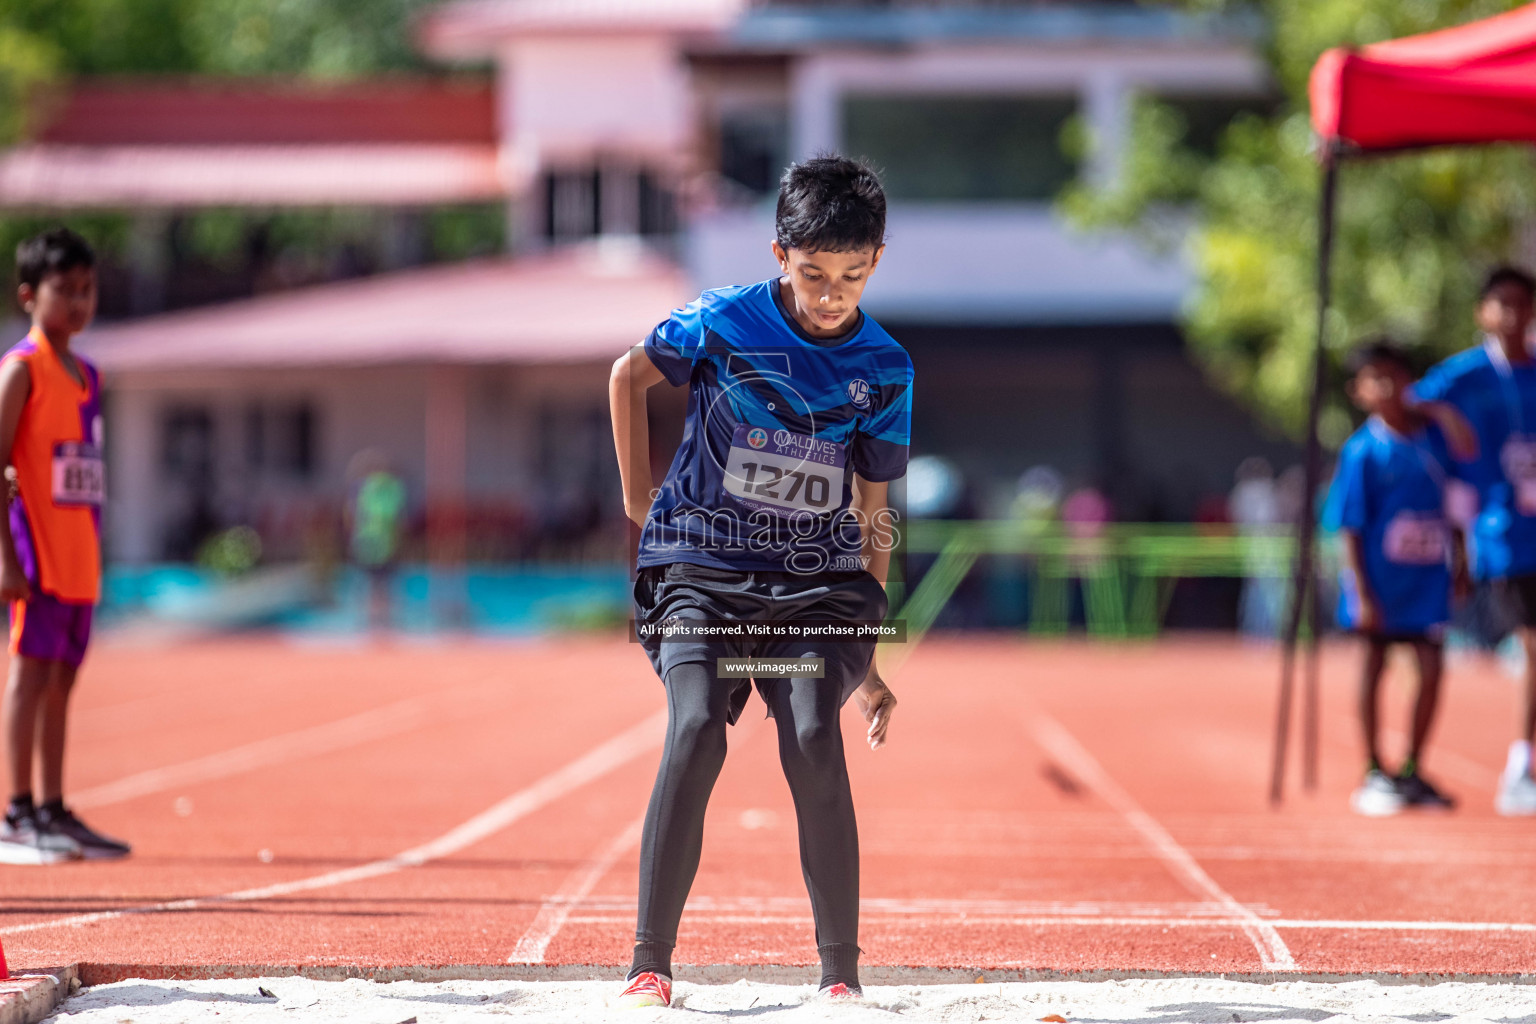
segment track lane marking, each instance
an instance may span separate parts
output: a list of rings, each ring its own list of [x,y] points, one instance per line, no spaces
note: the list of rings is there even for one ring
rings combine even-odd
[[[0,928],[1,936],[57,927],[78,927],[131,915],[189,910],[217,904],[250,902],[353,883],[399,872],[457,853],[497,833],[525,817],[661,745],[666,712],[660,711],[502,800],[435,839],[388,858],[301,879],[207,897],[196,897],[118,910],[96,912]]]
[[[364,711],[348,717],[267,738],[183,762],[142,771],[117,780],[78,791],[69,798],[71,807],[92,808],[118,803],[177,788],[202,784],[299,759],[326,754],[404,733],[433,721],[435,712],[450,709],[440,720],[447,721],[471,714],[472,699],[479,691],[503,689],[501,679],[427,696],[418,696]]]
[[[925,924],[950,928],[963,925],[1042,927],[1050,926],[1161,927],[1230,929],[1242,927],[1244,918],[1111,917],[1095,916],[1038,916],[1016,917],[980,914],[938,915]],[[1462,933],[1536,933],[1536,924],[1500,922],[1467,922],[1271,919],[1265,922],[1274,928],[1349,931],[1455,932]],[[743,924],[762,923],[811,925],[804,915],[694,912],[693,920],[721,924]],[[613,925],[632,919],[624,915],[584,913],[568,917],[568,923]],[[882,916],[864,909],[860,913],[871,920],[880,920]]]
[[[549,945],[576,909],[622,857],[639,844],[644,821],[643,814],[606,843],[583,868],[573,873],[558,891],[545,899],[533,921],[520,938],[506,962],[514,964],[542,964]]]
[[[1255,947],[1263,967],[1277,971],[1298,969],[1292,954],[1275,928],[1227,893],[1161,825],[1153,818],[1108,774],[1094,757],[1060,723],[1044,712],[1032,711],[1032,727],[1036,741],[1122,816],[1143,838],[1175,876],[1189,888],[1228,909],[1233,920]]]

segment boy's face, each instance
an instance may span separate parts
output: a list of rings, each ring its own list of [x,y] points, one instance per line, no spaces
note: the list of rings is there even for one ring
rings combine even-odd
[[[1371,362],[1360,369],[1350,383],[1348,389],[1351,398],[1358,408],[1370,416],[1403,405],[1405,393],[1411,383],[1410,375],[1402,368],[1388,362]]]
[[[89,267],[74,267],[69,269],[46,274],[35,288],[24,283],[19,287],[18,296],[23,309],[30,315],[34,324],[49,335],[74,335],[84,330],[94,316],[97,303],[96,269]]]
[[[857,310],[863,291],[883,252],[884,246],[852,252],[808,252],[793,248],[786,250],[775,239],[772,250],[788,282],[795,299],[793,312],[797,321],[815,336],[834,337],[845,332]]]
[[[1529,330],[1533,316],[1533,297],[1523,286],[1515,282],[1506,281],[1493,288],[1479,303],[1477,313],[1478,326],[1487,333],[1505,340],[1523,340]]]

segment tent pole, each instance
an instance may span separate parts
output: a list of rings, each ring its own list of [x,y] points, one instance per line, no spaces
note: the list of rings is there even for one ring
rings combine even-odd
[[[1282,640],[1282,661],[1270,793],[1271,805],[1282,802],[1286,751],[1288,744],[1296,650],[1302,615],[1315,588],[1315,499],[1320,486],[1322,455],[1318,431],[1326,373],[1326,324],[1331,295],[1331,266],[1339,157],[1338,147],[1330,140],[1324,149],[1318,223],[1318,304],[1312,387],[1309,401],[1305,455],[1305,483],[1297,520],[1296,544],[1289,609]],[[1315,685],[1309,685],[1309,718],[1315,716]],[[1315,646],[1318,640],[1315,628],[1308,642]],[[1321,616],[1313,615],[1315,625]]]
[[[1309,792],[1315,791],[1318,784],[1319,708],[1320,688],[1320,642],[1324,626],[1321,583],[1317,571],[1314,552],[1310,594],[1307,638],[1302,699],[1303,739],[1302,743],[1303,775],[1303,786]]]

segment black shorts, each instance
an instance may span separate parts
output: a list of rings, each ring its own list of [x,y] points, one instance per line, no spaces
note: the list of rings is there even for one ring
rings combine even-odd
[[[1519,627],[1536,627],[1536,575],[1523,575],[1496,580],[1496,590],[1500,603],[1505,609],[1514,626]]]
[[[869,572],[802,574],[786,572],[741,572],[679,562],[639,570],[634,586],[636,625],[663,623],[670,619],[767,623],[844,623],[852,621],[878,622],[884,619],[889,605],[882,585]],[[656,673],[664,679],[673,666],[686,663],[716,664],[719,658],[824,659],[824,678],[840,685],[844,703],[863,681],[875,651],[876,640],[805,638],[760,639],[729,637],[659,639],[653,636],[641,640]],[[769,689],[782,681],[776,677],[751,680],[722,679],[733,686],[728,719],[734,724],[749,698],[753,682],[767,701]]]

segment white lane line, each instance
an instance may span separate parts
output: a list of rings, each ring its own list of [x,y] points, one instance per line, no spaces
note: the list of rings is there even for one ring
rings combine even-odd
[[[982,899],[916,898],[865,898],[860,901],[861,913],[883,916],[910,916],[948,918],[953,916],[1025,918],[1038,917],[1073,917],[1163,919],[1230,919],[1230,914],[1223,905],[1212,903],[1152,903],[1069,901],[1017,901]],[[689,896],[686,907],[686,915],[721,913],[759,914],[774,913],[802,913],[810,906],[805,895],[794,897],[717,897]],[[583,900],[582,912],[634,913],[637,907],[636,898],[607,896]],[[1279,917],[1268,907],[1258,907],[1266,917]]]
[[[1205,928],[1222,929],[1241,928],[1244,918],[1183,918],[1148,916],[1128,917],[1049,915],[1020,917],[982,914],[948,915],[940,914],[918,924],[951,929],[960,926],[1088,927]],[[1275,928],[1351,931],[1450,932],[1469,933],[1536,933],[1536,923],[1343,920],[1270,919],[1266,923]],[[738,923],[812,924],[807,915],[690,912],[690,921],[725,924]],[[568,924],[619,924],[632,919],[632,915],[585,913],[568,917]],[[860,912],[863,917],[876,918],[883,916],[864,909]]]
[[[1194,892],[1223,905],[1257,950],[1263,967],[1273,970],[1296,970],[1297,966],[1290,951],[1272,924],[1262,919],[1220,887],[1199,865],[1188,852],[1119,785],[1069,732],[1048,714],[1031,711],[1036,741],[1079,779],[1122,815],[1152,848],[1172,873]]]
[[[423,699],[412,699],[314,727],[272,737],[196,759],[145,771],[72,794],[70,804],[77,808],[90,808],[113,804],[172,789],[214,781],[302,757],[328,753],[408,731],[420,723],[431,704]]]
[[[293,760],[330,753],[411,731],[438,714],[445,720],[471,713],[475,691],[503,688],[500,680],[451,691],[411,698],[327,723],[275,736],[177,764],[151,769],[71,794],[69,803],[76,808],[91,808],[117,803],[164,791],[222,779]]]
[[[574,909],[583,902],[614,865],[640,842],[644,820],[643,816],[628,825],[593,856],[589,863],[569,877],[556,893],[546,898],[532,923],[518,941],[507,962],[517,964],[542,964],[550,942],[566,923]]]
[[[183,911],[223,903],[256,901],[337,886],[387,875],[455,854],[485,839],[538,810],[661,745],[666,711],[657,713],[455,827],[438,838],[385,859],[301,879],[209,897],[191,898],[111,911],[104,911],[0,928],[0,936],[58,927],[77,927],[133,914]]]

